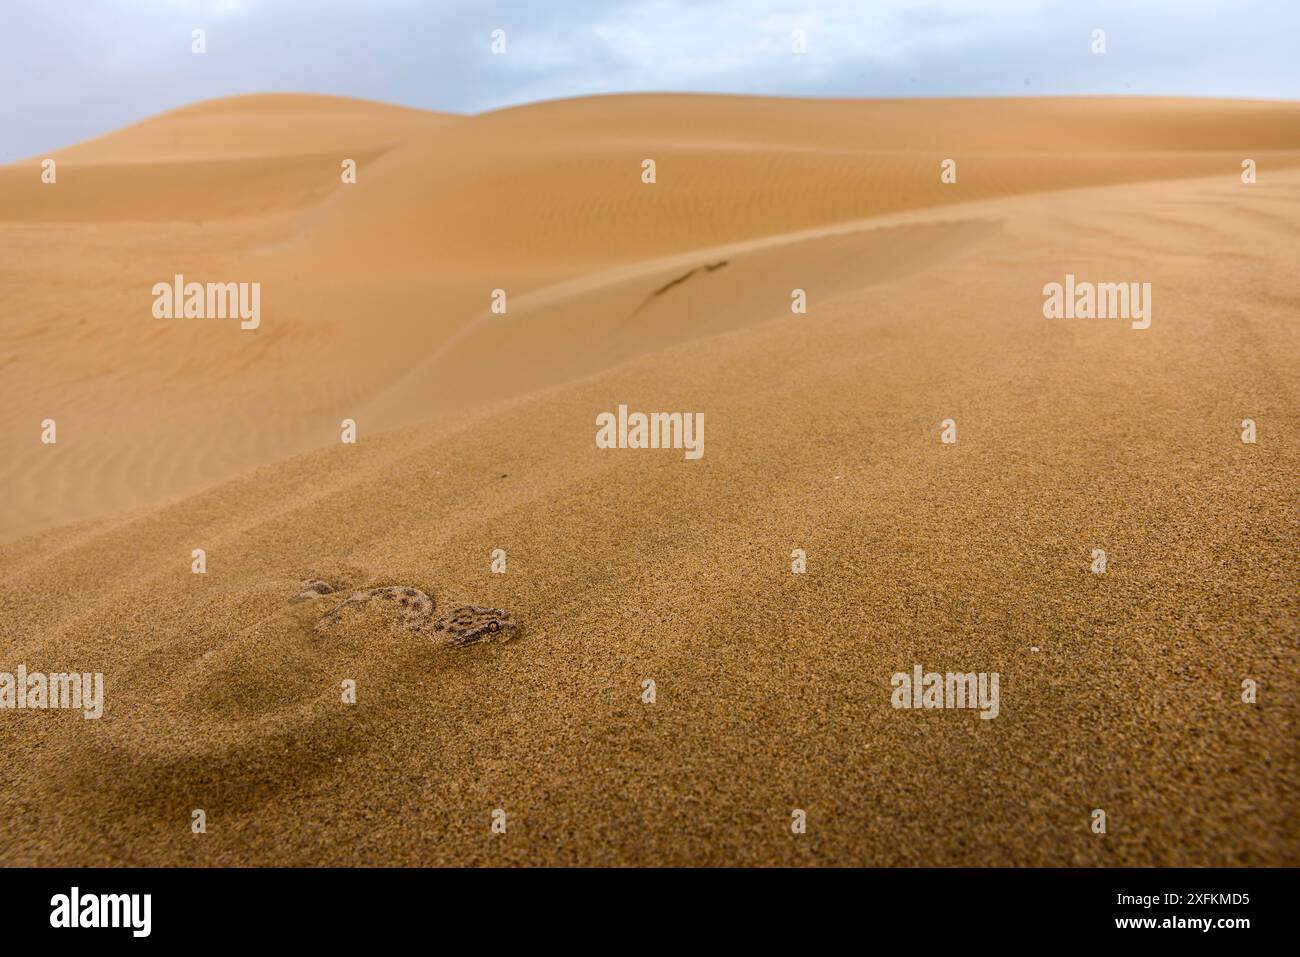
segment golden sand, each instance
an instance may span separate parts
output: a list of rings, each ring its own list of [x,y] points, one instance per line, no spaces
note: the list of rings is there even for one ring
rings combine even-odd
[[[1300,864],[1297,806],[1296,370],[1300,352],[1300,104],[1214,100],[1094,99],[823,101],[704,96],[617,96],[550,102],[464,118],[326,97],[272,96],[200,103],[58,153],[58,184],[40,183],[40,157],[0,169],[1,324],[0,670],[103,672],[103,718],[56,710],[0,710],[0,864]],[[455,648],[365,614],[323,636],[316,623],[345,594],[388,584],[419,589],[444,613],[464,604],[511,611],[519,638]],[[262,325],[152,318],[150,287],[176,275],[262,284]],[[706,454],[596,448],[595,416],[619,407],[706,413]],[[1042,287],[1066,277],[1153,284],[1151,328],[1110,320],[1044,320]],[[889,678],[913,668],[1000,673],[1001,713],[894,710]],[[339,591],[295,601],[313,578]],[[357,160],[358,183],[340,183],[342,159]],[[356,420],[358,444],[340,443],[341,420]],[[793,289],[807,291],[807,315],[790,314]],[[957,160],[957,183],[939,182],[944,158]],[[57,420],[57,444],[39,442],[45,418]],[[1242,159],[1257,161],[1258,183],[1241,182]],[[807,574],[791,574],[792,550],[806,551]],[[1258,703],[1241,702],[1243,679],[1258,683]],[[1089,572],[1094,548],[1107,552],[1105,574]]]

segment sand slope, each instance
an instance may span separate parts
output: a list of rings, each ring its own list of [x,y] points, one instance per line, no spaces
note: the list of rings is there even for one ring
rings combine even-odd
[[[643,96],[561,101],[460,119],[324,98],[280,97],[205,103],[69,151],[47,216],[29,164],[0,170],[5,206],[3,340],[5,538],[51,529],[0,547],[4,668],[103,670],[110,691],[102,721],[56,712],[0,712],[0,745],[15,761],[0,797],[3,863],[586,863],[1165,864],[1296,863],[1294,500],[1300,113],[1295,104],[1145,100],[829,102]],[[292,601],[310,576],[350,589],[397,582],[425,589],[440,609],[470,601],[514,610],[526,632],[512,645],[443,649],[366,622],[328,640],[313,629],[326,604]],[[174,273],[264,283],[263,328],[151,319],[149,285]],[[898,712],[889,707],[889,675],[914,665],[1002,673],[1002,715]],[[1154,284],[1153,326],[1043,319],[1041,287],[1065,276]],[[706,454],[596,450],[594,416],[617,407],[706,412]],[[338,185],[340,156],[365,156],[357,186]],[[61,193],[82,174],[102,176],[84,200]],[[341,418],[357,418],[361,444],[338,444]],[[37,443],[43,417],[59,419],[58,446]],[[789,315],[794,287],[808,290],[809,315]],[[1106,576],[1087,573],[1094,547],[1111,556]],[[508,314],[488,312],[491,289],[508,289]],[[208,811],[209,834],[189,834],[191,809]],[[1242,157],[1258,159],[1260,182],[1240,183]],[[939,184],[938,164],[957,158],[958,184]],[[1244,676],[1260,683],[1259,704],[1239,702]],[[1238,440],[1243,417],[1259,422],[1258,445]],[[1096,807],[1110,815],[1104,839],[1087,830]],[[358,705],[339,703],[342,679],[358,681]],[[808,551],[809,574],[789,573],[794,547]],[[939,444],[944,418],[958,421],[958,445]],[[794,807],[808,810],[808,834],[789,833]],[[659,182],[639,182],[642,158],[656,157]],[[208,551],[208,574],[189,573],[194,547]],[[506,837],[488,831],[496,807],[510,815]],[[493,548],[508,551],[509,572],[489,572]]]
[[[63,163],[57,185],[42,184],[34,161],[0,170],[0,229],[8,310],[0,335],[7,417],[0,437],[13,454],[0,469],[0,484],[14,505],[0,526],[0,540],[74,520],[150,504],[335,439],[345,417],[370,433],[471,409],[566,381],[653,348],[732,324],[770,319],[770,310],[713,310],[707,325],[678,315],[675,325],[625,319],[654,289],[742,244],[763,243],[780,269],[798,262],[784,247],[797,241],[816,263],[809,239],[877,215],[988,197],[1102,183],[1234,172],[1246,151],[1270,169],[1286,168],[1300,158],[1300,127],[1292,103],[1155,100],[796,101],[727,97],[639,96],[560,101],[472,117],[452,117],[329,97],[238,97],[179,110],[55,155]],[[260,281],[269,321],[256,333],[152,320],[150,287],[179,273],[201,281]],[[52,415],[75,438],[56,452],[31,441],[36,424]],[[497,288],[514,302],[506,322],[482,321]],[[950,154],[960,161],[957,185],[940,184],[937,167]],[[640,183],[641,159],[654,155],[661,175],[653,187]],[[340,184],[341,158],[361,164],[356,186]],[[854,280],[840,260],[819,275]],[[583,306],[567,306],[576,281]],[[548,304],[545,315],[529,314],[529,303]],[[893,267],[865,254],[886,277]]]

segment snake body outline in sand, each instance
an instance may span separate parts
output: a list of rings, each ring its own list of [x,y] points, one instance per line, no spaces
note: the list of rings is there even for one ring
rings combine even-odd
[[[357,590],[321,618],[314,629],[318,632],[327,632],[345,620],[350,613],[367,613],[378,607],[391,609],[393,622],[413,632],[429,635],[446,644],[460,646],[482,643],[506,642],[518,637],[520,629],[515,616],[507,610],[472,604],[458,606],[434,621],[434,600],[422,590],[410,585],[389,585]],[[297,600],[315,600],[336,593],[335,589],[323,580],[314,579],[303,582],[305,589]]]

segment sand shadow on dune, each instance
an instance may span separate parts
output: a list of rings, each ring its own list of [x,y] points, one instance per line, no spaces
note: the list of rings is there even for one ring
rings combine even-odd
[[[244,629],[181,667],[168,682],[169,694],[106,722],[95,743],[106,789],[133,802],[211,801],[263,796],[295,784],[370,747],[382,729],[399,720],[406,676],[427,673],[443,650],[390,615],[348,616],[341,625],[320,626],[354,591],[347,587],[330,594],[288,598],[282,610]]]

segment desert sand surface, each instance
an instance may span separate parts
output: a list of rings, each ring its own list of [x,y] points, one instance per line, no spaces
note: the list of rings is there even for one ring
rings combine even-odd
[[[101,865],[537,864],[1298,865],[1296,498],[1300,275],[1300,103],[1138,98],[818,100],[640,94],[563,100],[462,117],[329,97],[278,95],[203,102],[56,153],[58,183],[41,183],[41,156],[0,169],[1,618],[0,671],[103,672],[103,718],[62,710],[0,710],[0,863]],[[317,622],[356,590],[390,584],[422,589],[440,613],[466,603],[510,610],[522,629],[515,641],[451,647],[367,612],[325,631]],[[153,318],[151,286],[178,273],[197,281],[260,281],[262,324]],[[894,710],[889,678],[913,668],[1001,674],[1001,712]],[[1065,278],[1152,283],[1152,323],[1043,318],[1043,285]],[[705,413],[705,454],[596,447],[596,415],[618,408]],[[311,578],[331,583],[333,594],[296,601]],[[356,420],[357,444],[340,442],[340,420]],[[806,290],[807,314],[791,314],[791,290]],[[792,549],[806,551],[807,574],[791,574]],[[45,418],[57,420],[57,443],[40,442]],[[1258,182],[1242,183],[1242,159],[1258,163]],[[807,833],[791,833],[792,810],[806,811]]]

